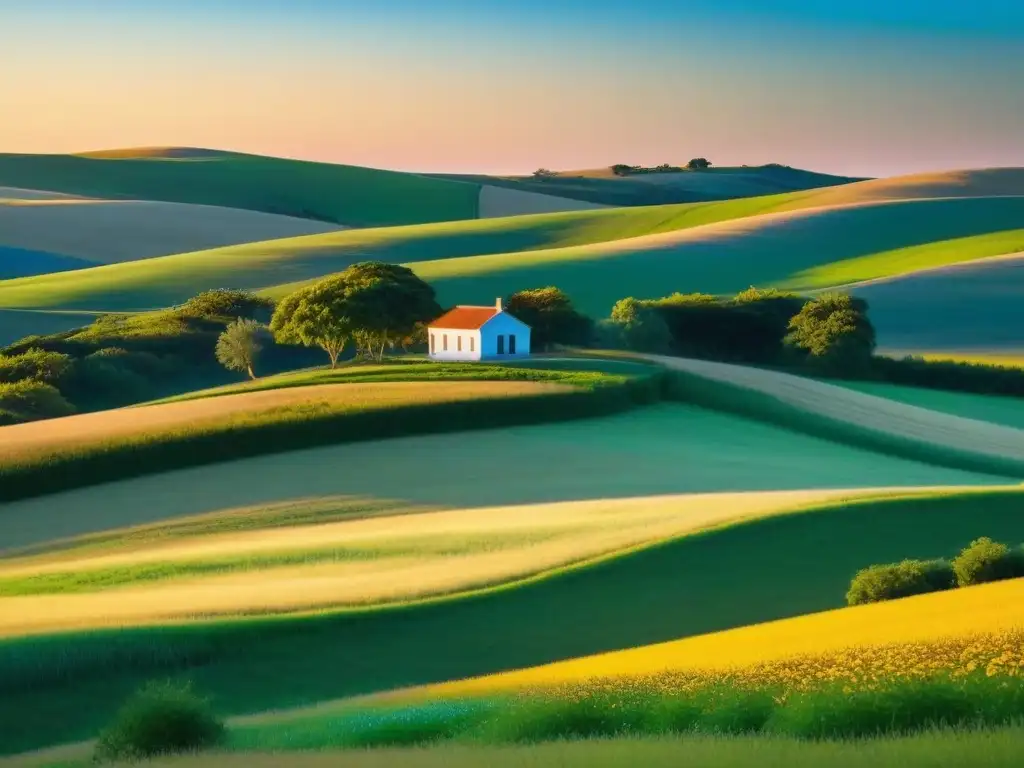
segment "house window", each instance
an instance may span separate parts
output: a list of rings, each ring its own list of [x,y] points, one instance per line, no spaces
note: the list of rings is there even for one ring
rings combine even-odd
[[[516,355],[516,336],[513,334],[509,334],[509,355]]]
[[[448,350],[448,338],[447,334],[443,334],[443,350],[446,351]]]
[[[436,334],[432,333],[430,335],[430,349],[432,355],[436,352]]]
[[[469,346],[470,344],[469,351],[474,353],[475,349],[475,337],[471,336],[469,338]]]
[[[457,338],[457,351],[461,352],[462,350],[462,338],[461,333]]]
[[[504,355],[504,346],[505,339],[504,335],[497,335],[497,355]]]

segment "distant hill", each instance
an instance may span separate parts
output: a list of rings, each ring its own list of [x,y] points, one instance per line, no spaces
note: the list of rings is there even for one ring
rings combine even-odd
[[[611,206],[656,205],[733,199],[834,186],[862,181],[866,179],[824,174],[777,165],[714,168],[690,171],[632,173],[624,176],[617,176],[610,168],[559,171],[549,178],[540,179],[530,176],[499,176],[439,174],[435,178],[476,183],[502,188],[552,195]]]

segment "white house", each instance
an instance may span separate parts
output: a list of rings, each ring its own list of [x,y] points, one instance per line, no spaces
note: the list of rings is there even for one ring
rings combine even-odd
[[[493,306],[458,306],[441,316],[428,327],[429,345],[429,357],[434,360],[447,361],[468,361],[514,359],[529,357],[531,328],[502,309],[502,302],[499,297]]]

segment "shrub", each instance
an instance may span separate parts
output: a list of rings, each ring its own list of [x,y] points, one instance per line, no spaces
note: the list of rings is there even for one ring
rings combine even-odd
[[[43,382],[31,380],[25,380],[12,383],[0,383],[0,412],[7,413],[6,420],[29,421],[70,415],[75,412],[74,408],[61,394],[56,388]]]
[[[17,355],[0,355],[0,383],[12,383],[25,380],[34,380],[52,384],[58,383],[70,370],[72,363],[72,358],[68,355],[36,348],[32,348]]]
[[[907,559],[899,563],[871,566],[858,572],[853,579],[846,596],[848,605],[856,605],[894,599],[953,588],[955,584],[953,567],[945,560],[934,560],[924,561]]]
[[[111,724],[100,734],[95,753],[96,760],[138,760],[158,755],[197,751],[214,746],[222,740],[225,731],[223,723],[212,711],[206,701],[194,694],[189,685],[176,685],[172,683],[151,683],[132,696],[118,713]]]
[[[966,586],[1024,576],[1024,552],[1018,549],[1012,550],[1004,544],[995,542],[986,536],[974,541],[951,562],[958,586]]]
[[[178,314],[188,317],[226,319],[234,319],[243,318],[268,320],[275,304],[270,300],[246,291],[223,289],[215,289],[203,292],[191,298],[178,308]]]
[[[672,344],[672,335],[661,313],[634,298],[630,297],[621,300],[614,305],[609,320],[602,326],[603,338],[613,346],[621,346],[634,351],[661,353],[667,352]]]

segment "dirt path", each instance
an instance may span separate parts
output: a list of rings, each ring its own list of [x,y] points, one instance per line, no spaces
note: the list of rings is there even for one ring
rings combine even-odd
[[[645,357],[668,368],[735,385],[773,396],[783,402],[830,419],[857,425],[877,432],[963,451],[1024,461],[1024,430],[938,412],[855,391],[794,375],[743,366],[690,359],[649,355]]]

